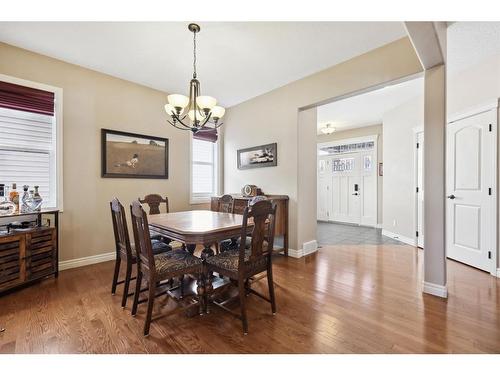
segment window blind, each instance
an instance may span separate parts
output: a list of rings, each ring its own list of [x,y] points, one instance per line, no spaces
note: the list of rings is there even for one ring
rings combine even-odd
[[[39,191],[44,201],[43,207],[56,207],[55,150],[55,130],[53,125],[54,117],[49,115],[3,108],[0,108],[0,182],[6,184],[10,189],[13,183],[17,183],[17,189],[21,195],[23,185],[29,185],[32,190],[35,185],[39,185]]]
[[[0,81],[0,107],[5,108],[43,114],[53,116],[54,114],[54,93],[42,90],[6,82]]]
[[[192,145],[192,197],[196,199],[205,199],[215,194],[216,186],[215,166],[216,148],[215,143],[194,139],[193,138]]]

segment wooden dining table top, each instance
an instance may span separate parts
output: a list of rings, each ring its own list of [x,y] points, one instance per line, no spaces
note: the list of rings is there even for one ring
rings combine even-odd
[[[178,212],[157,214],[148,216],[149,225],[155,227],[186,235],[209,234],[214,234],[220,232],[232,231],[241,229],[243,222],[243,215],[238,214],[224,213],[207,210],[195,210],[191,211],[184,211]],[[250,219],[247,226],[251,227],[251,221]]]

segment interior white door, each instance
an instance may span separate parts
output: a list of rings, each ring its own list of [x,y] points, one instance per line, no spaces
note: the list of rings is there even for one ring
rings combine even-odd
[[[330,158],[322,157],[318,159],[318,174],[317,193],[317,219],[323,221],[328,221],[331,209],[331,173],[329,173],[328,169],[330,166]]]
[[[423,226],[424,204],[424,195],[423,172],[423,166],[424,132],[419,132],[416,137],[417,143],[417,147],[416,151],[417,155],[417,161],[416,165],[417,171],[417,184],[416,188],[417,200],[417,246],[423,249],[424,245],[424,230]]]
[[[495,265],[492,254],[496,251],[496,224],[495,191],[496,172],[495,168],[496,152],[496,111],[491,110],[447,124],[447,197],[446,201],[447,243],[447,256],[451,258],[486,271],[493,271]]]

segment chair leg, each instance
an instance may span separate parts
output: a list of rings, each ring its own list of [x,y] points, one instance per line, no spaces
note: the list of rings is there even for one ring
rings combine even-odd
[[[248,335],[248,324],[246,310],[246,293],[244,281],[243,279],[239,279],[238,284],[239,290],[240,304],[241,314],[241,318],[243,326],[243,331],[244,335]]]
[[[219,243],[217,242],[216,241],[215,246],[216,254],[219,254],[220,252],[219,247]]]
[[[156,281],[154,280],[149,280],[148,283],[149,292],[148,301],[148,305],[145,323],[144,328],[144,336],[148,336],[149,334],[150,327],[153,308],[155,296],[156,285]]]
[[[134,296],[132,311],[132,316],[136,316],[138,305],[139,298],[142,280],[142,272],[138,271],[137,277],[136,280],[136,284]]]
[[[115,262],[114,274],[112,282],[112,287],[111,292],[113,296],[114,294],[115,296],[118,279],[121,261],[121,258],[119,257],[118,256]]]
[[[276,313],[276,306],[275,297],[274,286],[272,268],[272,263],[268,265],[267,275],[268,285],[272,311],[273,315],[277,314]]]
[[[128,296],[130,283],[131,276],[132,270],[132,265],[131,263],[127,261],[126,277],[125,278],[124,288],[122,300],[122,305],[121,303],[122,308],[125,308]]]

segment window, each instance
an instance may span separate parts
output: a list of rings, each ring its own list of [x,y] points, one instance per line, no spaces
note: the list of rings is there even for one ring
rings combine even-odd
[[[58,139],[62,139],[56,120],[62,117],[57,111],[62,107],[53,104],[61,94],[60,89],[51,90],[52,105],[51,110],[45,110],[43,101],[35,101],[39,98],[35,96],[32,102],[29,97],[31,88],[46,90],[48,86],[35,84],[5,76],[0,75],[0,80],[3,85],[0,89],[0,182],[11,188],[12,183],[16,183],[18,192],[22,195],[23,185],[29,185],[31,191],[36,184],[43,199],[43,208],[54,207],[62,209],[61,201],[62,195],[59,188],[62,184],[62,177],[58,171],[60,167],[60,161],[58,156],[63,148]],[[16,88],[27,91],[16,91]]]
[[[191,203],[204,203],[209,201],[211,196],[216,195],[218,190],[217,181],[217,174],[218,143],[196,139],[192,139],[191,154]]]

